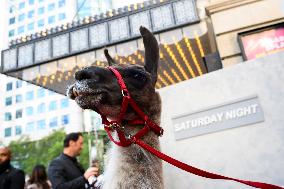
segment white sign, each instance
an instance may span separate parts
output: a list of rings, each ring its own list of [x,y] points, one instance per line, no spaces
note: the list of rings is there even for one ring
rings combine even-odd
[[[187,138],[203,134],[210,133],[226,129],[232,128],[264,121],[263,112],[257,97],[246,98],[237,102],[229,103],[205,110],[199,111],[195,113],[191,113],[173,118],[173,124],[175,136],[176,140]]]

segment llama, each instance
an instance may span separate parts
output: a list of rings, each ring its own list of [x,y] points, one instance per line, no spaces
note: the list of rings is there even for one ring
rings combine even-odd
[[[162,165],[162,161],[149,153],[135,144],[123,148],[113,144],[108,154],[108,160],[104,177],[105,180],[103,188],[108,189],[163,189]],[[105,49],[105,55],[110,65],[120,72],[125,82],[131,96],[144,113],[153,121],[157,124],[160,125],[161,103],[160,96],[155,90],[155,84],[157,80],[157,71],[159,59],[159,47],[157,41],[152,33],[147,28],[140,26],[140,32],[142,36],[145,49],[145,66],[127,64],[117,65]],[[114,120],[118,118],[120,112],[122,100],[122,96],[120,87],[114,74],[109,69],[100,67],[91,66],[83,69],[75,73],[75,78],[76,82],[68,89],[67,94],[71,99],[75,100],[80,107],[84,109],[91,109],[105,116],[110,120]],[[144,142],[158,150],[160,149],[159,141],[158,137],[155,133],[150,131],[140,139]],[[125,133],[132,134],[137,133],[144,125],[126,124],[122,126],[125,128]],[[128,107],[125,115],[124,120],[133,120],[138,116],[132,108]]]

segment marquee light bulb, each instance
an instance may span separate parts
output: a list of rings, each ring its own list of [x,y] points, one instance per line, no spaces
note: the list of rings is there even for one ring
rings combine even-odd
[[[188,38],[185,37],[185,42],[189,52],[190,52],[191,56],[198,71],[199,75],[202,75],[203,74],[200,66],[196,58],[196,56],[192,48]]]
[[[162,78],[160,74],[159,73],[158,78],[165,86],[168,86],[168,83]]]
[[[175,83],[173,79],[171,77],[167,72],[168,71],[164,70],[163,73],[167,79],[172,83],[170,84],[174,84]]]
[[[192,77],[196,77],[195,74],[188,61],[186,58],[186,57],[179,44],[177,43],[175,43],[177,49],[179,53],[182,58],[182,59],[185,63],[185,64],[189,71]]]
[[[167,48],[166,49],[168,53],[172,59],[174,63],[177,67],[178,69],[181,73],[185,80],[188,80],[189,79],[187,75],[186,75],[184,71],[178,62],[176,58],[170,48],[170,47],[167,46],[167,44],[164,44],[165,47],[169,47]]]

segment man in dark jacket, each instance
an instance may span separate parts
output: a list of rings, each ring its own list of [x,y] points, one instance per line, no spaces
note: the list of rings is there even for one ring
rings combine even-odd
[[[24,189],[25,183],[25,175],[23,171],[15,168],[10,164],[11,156],[11,152],[9,148],[5,147],[0,147],[0,189]]]
[[[88,182],[89,177],[98,175],[98,168],[93,167],[89,168],[85,171],[84,170],[77,160],[76,157],[80,155],[80,153],[83,148],[83,137],[81,133],[70,133],[65,137],[64,142],[64,149],[60,156],[51,161],[48,168],[48,176],[51,183],[53,189],[80,189],[89,188],[90,186]]]

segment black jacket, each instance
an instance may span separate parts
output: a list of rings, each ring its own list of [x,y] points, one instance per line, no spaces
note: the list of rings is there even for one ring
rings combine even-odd
[[[25,175],[23,171],[15,168],[8,164],[7,167],[6,167],[0,171],[0,189],[24,189],[25,183]]]
[[[77,162],[76,158],[70,157],[62,153],[60,156],[51,161],[48,168],[48,177],[51,182],[52,186],[53,189],[84,189],[85,187],[86,180],[83,176],[84,172],[85,172],[82,166]]]

